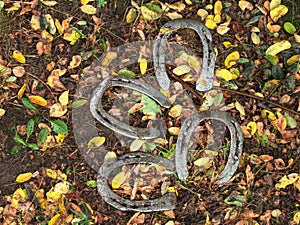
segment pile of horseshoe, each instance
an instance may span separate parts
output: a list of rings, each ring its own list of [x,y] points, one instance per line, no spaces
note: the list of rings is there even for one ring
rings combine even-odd
[[[125,211],[133,211],[146,212],[170,210],[176,208],[176,197],[175,193],[169,192],[156,199],[142,200],[131,200],[123,198],[112,191],[107,182],[112,171],[123,166],[133,164],[157,164],[167,169],[166,170],[175,172],[180,180],[185,179],[189,176],[187,165],[188,151],[189,144],[193,133],[199,123],[205,120],[215,120],[220,121],[225,124],[230,133],[230,150],[224,170],[220,174],[218,182],[219,187],[223,185],[231,179],[237,169],[242,151],[242,146],[243,142],[241,129],[239,123],[225,112],[214,110],[213,111],[197,112],[192,114],[187,118],[183,122],[176,142],[175,157],[174,161],[161,156],[142,152],[134,152],[126,154],[120,157],[108,159],[103,162],[98,170],[97,183],[97,188],[100,195],[107,203],[120,210]],[[108,129],[120,135],[133,139],[137,139],[150,140],[159,137],[161,134],[159,130],[153,127],[147,128],[139,128],[131,126],[117,119],[105,111],[103,107],[102,97],[107,89],[111,87],[121,87],[133,90],[141,93],[149,97],[155,101],[163,108],[170,108],[171,104],[168,98],[152,85],[136,79],[119,76],[109,76],[104,79],[93,89],[93,93],[90,100],[89,109],[94,119]],[[212,46],[212,36],[210,32],[203,24],[198,21],[189,19],[179,19],[166,23],[154,42],[152,53],[156,79],[161,89],[166,90],[170,89],[171,83],[166,72],[166,68],[165,51],[169,36],[179,29],[191,29],[195,31],[201,40],[203,47],[203,56],[201,72],[196,84],[196,90],[203,92],[211,90],[213,85],[215,61],[216,56]]]

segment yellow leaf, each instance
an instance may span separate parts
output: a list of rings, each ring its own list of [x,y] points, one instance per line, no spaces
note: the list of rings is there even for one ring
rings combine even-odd
[[[182,66],[179,66],[174,69],[173,68],[173,72],[174,74],[179,76],[187,73],[190,72],[191,68],[189,66],[185,65],[180,65]]]
[[[66,181],[61,181],[63,182],[60,182],[55,185],[53,191],[54,189],[54,192],[61,194],[67,194],[69,192],[70,188],[70,183]]]
[[[64,33],[64,29],[59,20],[57,19],[55,19],[55,25],[57,29],[59,34],[63,34]]]
[[[69,43],[72,45],[74,45],[81,36],[80,33],[79,33],[75,30],[71,28],[65,33],[64,34],[63,39],[71,42]],[[79,30],[80,32],[82,31],[80,30]]]
[[[135,139],[130,145],[130,151],[133,152],[138,151],[143,145],[146,141],[141,139]]]
[[[68,134],[57,134],[59,135],[55,136],[55,138],[58,143],[62,143],[67,135]]]
[[[13,53],[12,57],[17,61],[21,63],[26,63],[26,60],[22,53],[17,50],[16,49]]]
[[[69,100],[69,91],[67,90],[68,91],[64,91],[59,97],[59,101],[62,106],[66,106],[68,104]]]
[[[299,174],[295,173],[291,173],[293,174],[289,174],[287,177],[286,175],[279,180],[279,183],[276,184],[275,187],[281,189],[279,188],[284,188],[289,185],[294,183],[300,178]]]
[[[153,3],[146,3],[145,5],[141,6],[140,11],[141,9],[141,13],[144,19],[148,21],[155,20],[161,17],[162,13],[162,12],[161,8]]]
[[[249,129],[252,136],[253,135],[256,133],[257,129],[256,122],[252,122],[254,121],[250,122],[249,122],[246,127],[247,127],[248,131]]]
[[[260,43],[260,37],[254,32],[251,33],[251,38],[252,42],[256,45],[259,45]]]
[[[208,12],[204,9],[200,9],[197,11],[197,15],[202,18],[200,19],[203,21],[207,18],[208,14]]]
[[[272,121],[276,120],[277,118],[274,113],[268,110],[263,110],[261,111],[262,117],[266,117]]]
[[[31,26],[33,30],[37,31],[37,30],[41,29],[40,24],[40,17],[36,15],[32,15],[31,21],[30,22],[30,26]]]
[[[186,7],[184,3],[182,3],[178,2],[180,3],[170,4],[166,3],[166,5],[170,8],[175,10],[179,12],[183,11]]]
[[[243,0],[240,0],[239,2],[239,6],[243,12],[246,8],[251,8],[251,5],[253,7],[251,3],[247,1]]]
[[[210,15],[206,18],[205,25],[206,27],[210,29],[215,29],[217,27],[217,23],[215,22],[213,18],[210,17]]]
[[[20,89],[19,90],[17,95],[19,100],[20,99],[22,98],[27,86],[25,83],[24,83]]]
[[[300,57],[300,54],[296,55],[295,55],[291,57],[288,59],[287,60],[287,65],[289,65],[289,66],[299,61]]]
[[[0,117],[2,117],[5,113],[6,111],[4,109],[0,108]]]
[[[278,21],[278,19],[285,15],[288,11],[288,8],[284,5],[280,5],[270,11],[270,16],[273,21],[276,22]]]
[[[49,191],[46,193],[47,199],[48,200],[51,202],[58,202],[60,197],[61,197],[61,193],[60,193],[53,191]]]
[[[18,183],[22,183],[27,181],[31,179],[32,177],[32,173],[30,172],[27,173],[19,174],[16,179],[17,184]]]
[[[281,52],[290,48],[291,46],[290,42],[286,40],[285,40],[278,42],[270,46],[266,51],[266,55],[269,55],[274,56]]]
[[[105,55],[105,57],[102,61],[102,66],[107,67],[117,56],[117,52],[107,52]]]
[[[19,10],[21,6],[21,2],[16,2],[13,4],[14,5],[9,8],[5,9],[5,11],[12,12],[10,11],[15,11]]]
[[[119,188],[128,178],[129,177],[127,173],[123,172],[118,173],[113,179],[112,182],[112,188],[115,189]]]
[[[171,127],[169,128],[168,129],[169,133],[172,135],[179,135],[180,129],[179,127]]]
[[[95,0],[80,0],[81,4],[84,5],[88,4],[90,2]]]
[[[211,159],[208,157],[204,157],[200,158],[193,162],[194,165],[200,167],[207,166],[205,165],[210,164]]]
[[[28,97],[31,102],[33,103],[44,107],[47,106],[47,102],[43,97],[35,95],[32,95]]]
[[[88,147],[89,149],[93,147],[98,147],[102,145],[103,145],[103,144],[105,141],[105,137],[101,136],[95,136],[97,137],[93,137],[88,143]]]
[[[168,114],[172,117],[175,118],[176,118],[180,116],[182,111],[182,106],[177,104],[178,105],[174,105],[170,110]]]
[[[59,103],[56,103],[51,106],[50,107],[50,113],[49,111],[50,117],[60,117],[66,114],[67,112],[67,108],[64,104],[64,106]]]
[[[227,33],[230,29],[229,27],[221,24],[221,25],[217,27],[217,33],[220,33],[218,34],[223,35]]]
[[[220,14],[221,14],[222,8],[222,2],[218,0],[218,2],[217,0],[214,6],[214,13],[215,15]]]
[[[59,221],[57,220],[62,216],[60,214],[56,214],[56,215],[52,217],[48,223],[48,225],[57,225]]]
[[[116,153],[112,151],[108,151],[105,156],[104,158],[104,162],[105,161],[109,159],[116,158],[117,157]]]
[[[144,58],[142,58],[139,63],[140,69],[141,74],[144,75],[147,69],[147,60]]]
[[[271,9],[269,10],[272,10],[280,5],[281,5],[281,0],[271,0],[269,8]]]
[[[219,69],[217,70],[216,71],[216,76],[221,78],[227,81],[234,80],[238,78],[239,77],[228,70],[226,69]]]
[[[224,41],[226,42],[223,42],[223,44],[226,49],[231,47],[232,45],[232,43],[228,41]]]
[[[198,73],[200,72],[201,68],[200,62],[199,61],[196,57],[188,55],[187,57],[187,61],[190,67],[196,71]]]
[[[240,55],[238,51],[233,51],[235,52],[230,53],[226,58],[224,63],[227,69],[228,68],[229,68],[236,64],[236,62],[240,57]]]
[[[168,12],[167,15],[171,20],[180,19],[182,18],[182,15],[177,12]]]
[[[82,58],[80,55],[75,55],[72,57],[72,61],[71,61],[69,66],[72,68],[76,68],[77,67],[81,64]]]
[[[185,0],[186,4],[190,5],[194,3],[190,0]]]
[[[97,10],[94,6],[90,5],[84,5],[80,7],[81,11],[84,13],[91,15],[96,14]]]
[[[218,25],[221,21],[221,15],[220,14],[216,14],[214,17],[213,21],[214,19],[214,23],[215,21]]]
[[[270,23],[268,23],[267,26],[268,30],[273,34],[279,32],[281,28],[281,26],[277,24],[273,25]]]
[[[300,224],[300,211],[296,212],[293,218],[293,222],[297,223],[295,224]]]
[[[243,106],[237,101],[236,100],[235,105],[236,109],[240,112],[241,115],[245,116],[245,111]]]
[[[55,171],[51,169],[46,168],[45,171],[47,176],[53,179],[56,179],[57,178],[57,174],[56,171]]]
[[[47,6],[54,6],[58,3],[56,1],[52,0],[46,1],[48,0],[41,0],[42,3]]]

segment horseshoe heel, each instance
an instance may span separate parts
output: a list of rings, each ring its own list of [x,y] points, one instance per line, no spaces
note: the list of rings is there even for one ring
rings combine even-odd
[[[122,156],[118,158],[110,159],[104,162],[100,168],[98,172],[97,181],[97,189],[99,193],[105,201],[114,207],[120,210],[125,211],[129,211],[148,212],[170,210],[175,208],[176,204],[176,197],[175,193],[166,193],[161,197],[156,199],[142,200],[138,200],[134,201],[123,198],[113,192],[108,185],[107,181],[112,171],[117,168],[125,165],[141,163],[153,164],[157,164],[164,167],[170,171],[174,171],[174,162],[165,158],[155,155],[144,153],[137,152],[139,153],[130,153]]]

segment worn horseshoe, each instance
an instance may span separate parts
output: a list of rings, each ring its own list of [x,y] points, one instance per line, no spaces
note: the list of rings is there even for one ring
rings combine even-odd
[[[105,91],[110,87],[114,86],[118,86],[128,88],[137,91],[146,95],[158,102],[162,106],[168,109],[171,105],[167,97],[157,90],[150,85],[136,80],[123,77],[119,76],[115,77],[110,76],[103,80],[95,90],[92,98],[90,102],[90,110],[93,116],[103,125],[114,131],[119,134],[132,138],[149,139],[156,138],[160,136],[160,131],[152,127],[148,128],[137,128],[133,127],[121,122],[110,115],[103,109],[102,102],[102,97]]]
[[[156,77],[159,84],[162,89],[167,90],[170,88],[170,80],[166,72],[165,59],[165,50],[167,42],[167,39],[175,30],[187,28],[193,29],[197,33],[201,40],[203,45],[203,60],[201,73],[196,83],[196,89],[199,91],[207,91],[211,89],[213,84],[215,61],[215,53],[212,47],[212,37],[210,31],[200,22],[195,20],[189,19],[179,19],[177,20],[173,20],[169,22],[162,26],[161,30],[164,28],[168,29],[167,31],[159,34],[156,39],[154,43],[153,50],[153,62],[155,70]]]
[[[182,125],[181,131],[179,134],[176,146],[175,155],[175,166],[179,179],[186,179],[188,176],[187,162],[188,148],[189,143],[193,132],[198,125],[201,121],[210,119],[214,120],[218,120],[224,123],[228,128],[230,132],[231,140],[230,150],[225,168],[220,175],[220,179],[218,183],[220,187],[221,186],[231,179],[231,178],[237,169],[242,152],[242,146],[243,142],[242,133],[240,126],[235,119],[224,112],[218,111],[210,111],[205,112],[201,112],[195,113],[186,119]]]
[[[110,188],[107,182],[109,176],[113,170],[117,168],[125,165],[142,163],[153,164],[157,164],[164,167],[170,171],[174,171],[174,162],[170,160],[156,155],[137,152],[139,153],[129,153],[120,157],[108,160],[103,163],[98,172],[97,181],[97,189],[99,193],[105,201],[114,207],[120,210],[125,211],[129,211],[148,212],[170,210],[175,208],[176,204],[176,197],[175,193],[169,192],[165,194],[159,198],[155,199],[143,200],[136,200],[134,201],[123,198],[113,192]]]

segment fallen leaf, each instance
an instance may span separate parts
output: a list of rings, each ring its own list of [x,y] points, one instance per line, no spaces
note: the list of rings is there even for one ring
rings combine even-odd
[[[117,157],[116,153],[112,151],[108,151],[105,156],[104,158],[104,162],[105,161],[109,159],[117,158]]]
[[[226,69],[217,69],[216,72],[216,76],[223,79],[227,81],[234,80],[238,78],[239,77],[228,70]]]
[[[187,57],[187,61],[190,67],[196,71],[198,73],[200,72],[201,68],[200,62],[199,61],[196,57],[188,55]]]
[[[164,214],[169,218],[175,219],[175,214],[173,210],[167,210],[163,212],[165,213]]]
[[[250,122],[249,122],[246,127],[247,127],[247,128],[250,132],[251,135],[254,135],[256,133],[257,129],[256,122],[252,122],[254,121]]]
[[[1,108],[0,109],[0,117],[2,117],[5,113],[7,111]]]
[[[26,173],[23,173],[18,175],[16,179],[16,182],[19,183],[23,183],[31,179],[32,177],[32,173],[30,172]]]
[[[299,62],[300,56],[300,54],[296,55],[291,56],[288,60],[287,58],[286,64],[287,62],[287,66],[288,64],[289,66],[297,62]]]
[[[93,137],[88,143],[88,149],[89,149],[93,147],[98,147],[104,144],[105,140],[106,140],[104,136],[95,136],[97,137]]]
[[[140,71],[143,76],[146,72],[147,68],[147,60],[144,58],[143,58],[139,61]]]
[[[59,3],[55,2],[57,1],[51,0],[41,0],[42,3],[47,6],[54,6]]]
[[[274,113],[268,110],[262,110],[261,113],[262,117],[266,117],[272,121],[276,120],[277,118]]]
[[[222,8],[223,8],[222,3],[222,2],[218,0],[218,1],[215,2],[214,9],[214,13],[215,15],[220,14],[221,14]]]
[[[59,134],[55,136],[55,138],[58,143],[62,143],[65,139],[67,136],[67,134]]]
[[[182,66],[179,66],[173,69],[173,73],[178,76],[185,74],[189,72],[190,72],[191,68],[189,66],[185,65],[180,65]]]
[[[84,5],[88,4],[90,2],[95,0],[80,0],[81,4]]]
[[[245,111],[243,106],[237,101],[236,100],[235,105],[236,109],[240,112],[241,115],[245,116]]]
[[[239,6],[243,12],[246,8],[247,9],[252,10],[253,9],[253,5],[249,2],[245,0],[240,0],[239,2]]]
[[[13,71],[13,73],[15,76],[20,78],[21,76],[22,78],[25,73],[25,70],[23,66],[17,66],[15,67],[14,67],[12,71]]]
[[[31,101],[29,102],[32,102],[33,103],[44,107],[47,106],[48,103],[47,102],[43,97],[35,95],[32,95],[27,98]]]
[[[144,140],[139,139],[135,139],[131,144],[130,147],[130,151],[133,152],[138,151],[146,141]]]
[[[112,189],[116,189],[118,188],[128,179],[129,175],[130,174],[123,172],[118,173],[113,179],[112,182]]]
[[[57,19],[55,19],[54,22],[59,34],[63,34],[65,29],[64,28],[61,24],[59,20]]]
[[[208,15],[205,21],[205,26],[210,29],[215,29],[217,26],[217,24],[214,20],[214,19],[213,15]]]
[[[206,165],[210,164],[211,159],[208,157],[204,157],[200,158],[193,162],[194,165],[200,167],[206,167]]]
[[[171,127],[169,128],[168,129],[169,133],[172,135],[179,135],[180,129],[179,127]]]
[[[281,52],[290,48],[291,47],[291,43],[289,41],[285,40],[278,42],[270,46],[266,51],[266,55],[269,55],[274,56]]]
[[[131,10],[130,8],[126,16],[126,21],[127,23],[131,23],[134,22],[135,18],[136,20],[137,14],[137,10],[135,8],[131,8]]]
[[[115,58],[116,60],[117,54],[117,52],[107,52],[105,55],[104,59],[102,61],[102,66],[107,67]]]
[[[59,101],[62,106],[66,106],[68,104],[69,100],[69,90],[65,91],[59,96]]]
[[[200,19],[203,21],[207,18],[208,14],[208,12],[204,9],[200,9],[197,11],[197,15],[202,18]]]
[[[227,69],[228,68],[229,68],[235,65],[237,60],[240,58],[240,55],[238,51],[233,51],[235,52],[231,52],[226,58],[224,62],[224,63]]]
[[[272,10],[280,5],[281,5],[281,0],[272,0],[269,2],[270,6],[269,4],[269,9]]]
[[[297,223],[295,224],[300,224],[300,211],[297,211],[293,217],[293,222]]]
[[[167,15],[171,20],[180,19],[182,18],[182,15],[177,12],[168,12]]]
[[[288,33],[293,35],[296,31],[296,30],[295,26],[291,23],[289,22],[285,22],[284,24],[284,28],[287,33],[288,31]]]
[[[47,176],[53,179],[57,179],[57,175],[56,171],[55,171],[51,169],[46,168],[45,171]]]
[[[81,64],[82,58],[80,55],[74,55],[72,58],[72,60],[69,65],[71,68],[75,68],[79,66]]]
[[[279,181],[280,182],[276,184],[275,187],[280,189],[282,188],[286,188],[286,186],[287,186],[294,183],[295,182],[300,178],[299,174],[295,173],[291,173],[293,174],[289,174],[287,177],[286,175],[282,177]]]
[[[46,20],[49,30],[50,34],[54,35],[56,32],[56,27],[53,19],[51,15],[49,14],[45,14],[44,16]]]
[[[270,11],[270,16],[273,21],[276,22],[278,21],[278,19],[285,15],[288,11],[288,8],[284,5],[280,5],[276,7]]]
[[[34,15],[33,14],[30,22],[30,24],[31,28],[35,31],[39,30],[41,29],[40,22],[40,16]]]
[[[74,45],[77,41],[77,40],[81,38],[81,37],[80,33],[79,33],[74,29],[70,28],[66,33],[64,33],[63,39],[69,41],[71,45]],[[80,31],[81,33],[81,30],[79,30]]]
[[[254,32],[251,33],[251,38],[252,42],[256,45],[259,45],[260,43],[260,37]]]
[[[25,83],[24,83],[20,89],[19,90],[17,95],[19,100],[20,99],[22,98],[27,86]]]
[[[223,35],[227,33],[230,29],[227,25],[228,24],[224,25],[221,24],[221,25],[217,27],[217,33],[220,33],[218,34]]]
[[[82,12],[87,14],[92,15],[96,14],[97,10],[94,6],[90,5],[84,5],[80,7],[80,8]]]
[[[159,6],[153,3],[147,3],[143,5],[142,4],[141,9],[140,7],[141,13],[144,19],[148,21],[155,20],[161,17],[163,11],[162,10]]]
[[[179,117],[181,114],[182,110],[182,106],[178,104],[176,105],[175,105],[170,109],[168,114],[172,117],[175,118]]]
[[[17,61],[23,64],[26,63],[26,59],[25,58],[21,52],[17,50],[14,50],[12,57]]]

